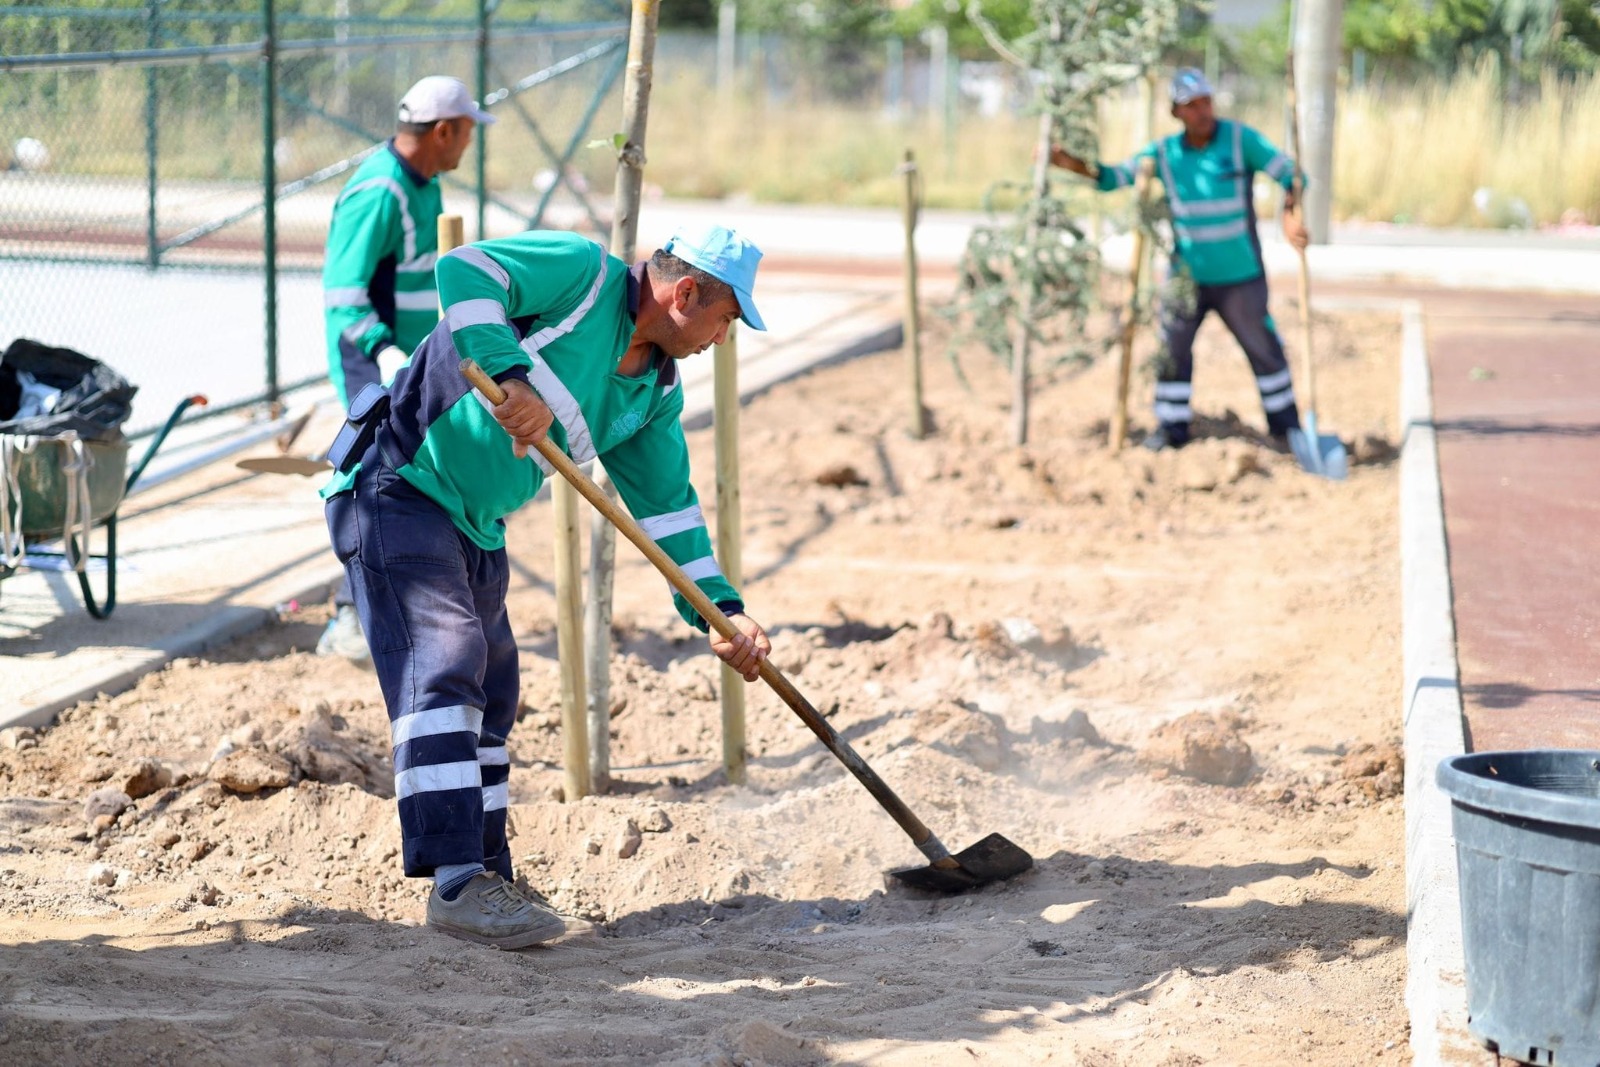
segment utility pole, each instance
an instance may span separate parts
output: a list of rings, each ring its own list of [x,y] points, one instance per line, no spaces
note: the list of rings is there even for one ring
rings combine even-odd
[[[1329,239],[1334,183],[1334,149],[1338,72],[1341,59],[1343,0],[1297,0],[1291,33],[1303,159],[1297,161],[1307,177],[1303,215],[1313,243],[1326,244]]]

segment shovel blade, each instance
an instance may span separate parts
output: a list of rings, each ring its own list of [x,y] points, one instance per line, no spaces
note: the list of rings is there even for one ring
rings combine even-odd
[[[955,862],[954,866],[946,867],[926,866],[893,870],[888,873],[902,883],[915,888],[933,892],[958,893],[996,881],[1007,879],[1032,868],[1033,860],[1030,854],[997,832],[951,857]]]
[[[1304,429],[1291,429],[1288,434],[1290,448],[1301,468],[1310,473],[1333,480],[1343,480],[1347,477],[1348,465],[1347,452],[1342,442],[1335,436],[1318,434],[1314,416],[1307,416]]]
[[[238,460],[235,465],[241,469],[261,473],[294,474],[310,477],[331,470],[331,464],[325,459],[318,457],[309,457],[290,455],[252,457]]]

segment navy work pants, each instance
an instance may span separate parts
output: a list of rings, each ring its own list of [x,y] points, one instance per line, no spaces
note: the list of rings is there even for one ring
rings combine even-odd
[[[1279,436],[1299,427],[1299,417],[1285,353],[1268,310],[1268,290],[1265,276],[1231,285],[1200,285],[1193,309],[1180,309],[1169,298],[1162,310],[1162,332],[1167,357],[1160,369],[1155,390],[1155,416],[1172,441],[1188,440],[1192,415],[1193,340],[1206,315],[1214,310],[1246,353],[1254,373],[1269,432]]]
[[[327,500],[326,513],[336,554],[345,567],[388,710],[406,876],[427,877],[439,865],[480,862],[509,881],[513,876],[506,836],[509,766],[505,742],[516,717],[519,680],[517,651],[505,605],[509,569],[504,549],[484,550],[466,537],[437,505],[384,464],[376,447],[369,449],[354,487]]]

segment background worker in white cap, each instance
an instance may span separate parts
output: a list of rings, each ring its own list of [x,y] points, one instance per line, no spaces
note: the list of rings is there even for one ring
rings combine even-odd
[[[390,718],[405,875],[434,878],[427,923],[452,936],[509,949],[545,942],[565,931],[562,920],[516,889],[506,838],[507,738],[517,717],[519,681],[517,644],[504,606],[508,580],[504,518],[534,497],[550,470],[532,444],[547,434],[579,464],[598,457],[641,526],[741,631],[731,642],[711,631],[710,649],[751,681],[771,646],[718,566],[694,488],[681,423],[683,392],[676,362],[723,340],[734,319],[764,330],[752,293],[760,251],[730,229],[708,226],[680,229],[650,260],[630,266],[579,234],[537,230],[463,246],[440,258],[436,278],[445,316],[384,391],[375,385],[355,401],[345,430],[328,454],[337,471],[323,491],[333,547],[347,570]],[[458,365],[469,356],[505,388],[507,398],[492,409],[471,390]],[[708,633],[706,622],[675,592],[674,605],[687,622]]]
[[[335,205],[327,240],[323,279],[329,375],[345,408],[366,384],[388,379],[438,321],[439,304],[434,281],[438,219],[443,209],[438,174],[456,169],[471,141],[475,124],[492,124],[496,120],[477,106],[462,81],[438,75],[422,78],[400,99],[396,135],[364,162],[349,179]],[[319,640],[317,652],[362,661],[370,654],[346,584],[335,595],[335,615]]]
[[[1282,224],[1286,240],[1300,249],[1309,241],[1292,194],[1295,164],[1254,129],[1232,120],[1218,120],[1213,111],[1212,88],[1199,69],[1179,69],[1170,86],[1171,114],[1183,124],[1182,132],[1150,143],[1124,164],[1092,166],[1053,145],[1051,163],[1096,180],[1101,191],[1130,186],[1141,158],[1154,158],[1168,200],[1175,239],[1174,269],[1188,273],[1199,291],[1193,304],[1167,296],[1160,311],[1165,354],[1158,371],[1154,408],[1159,427],[1143,443],[1151,449],[1183,446],[1190,438],[1194,336],[1207,313],[1215,310],[1249,357],[1271,437],[1284,448],[1289,430],[1299,428],[1299,417],[1284,349],[1268,309],[1268,291],[1257,230],[1252,190],[1255,171],[1263,171],[1284,189]]]

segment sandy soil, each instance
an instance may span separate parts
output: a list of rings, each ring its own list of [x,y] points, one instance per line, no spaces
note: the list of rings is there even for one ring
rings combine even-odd
[[[70,709],[53,729],[0,734],[0,1061],[7,1063],[476,1063],[745,1065],[983,1063],[1135,1064],[1407,1062],[1398,699],[1400,665],[1395,439],[1398,328],[1388,315],[1320,318],[1322,422],[1359,446],[1348,482],[1321,481],[1265,446],[1248,367],[1216,323],[1203,331],[1197,378],[1200,440],[1175,455],[1103,449],[1113,368],[1041,367],[1029,447],[1010,446],[1006,371],[974,352],[962,356],[963,386],[934,336],[926,358],[927,400],[938,429],[921,443],[904,434],[903,358],[895,352],[823,370],[761,396],[743,410],[744,560],[751,613],[772,629],[777,664],[952,848],[998,830],[1037,857],[1032,872],[963,896],[934,898],[890,884],[883,872],[921,859],[898,828],[765,686],[749,688],[749,784],[723,781],[716,662],[671,613],[662,581],[625,543],[619,548],[611,793],[563,804],[548,504],[513,519],[513,618],[522,637],[525,710],[512,740],[513,852],[525,881],[579,921],[552,947],[507,954],[454,941],[419,926],[426,884],[400,877],[385,715],[370,673],[308,654],[328,610],[309,606],[209,659],[179,661],[125,693]],[[713,501],[710,433],[693,435],[703,499]],[[1147,427],[1142,379],[1133,420]]]

